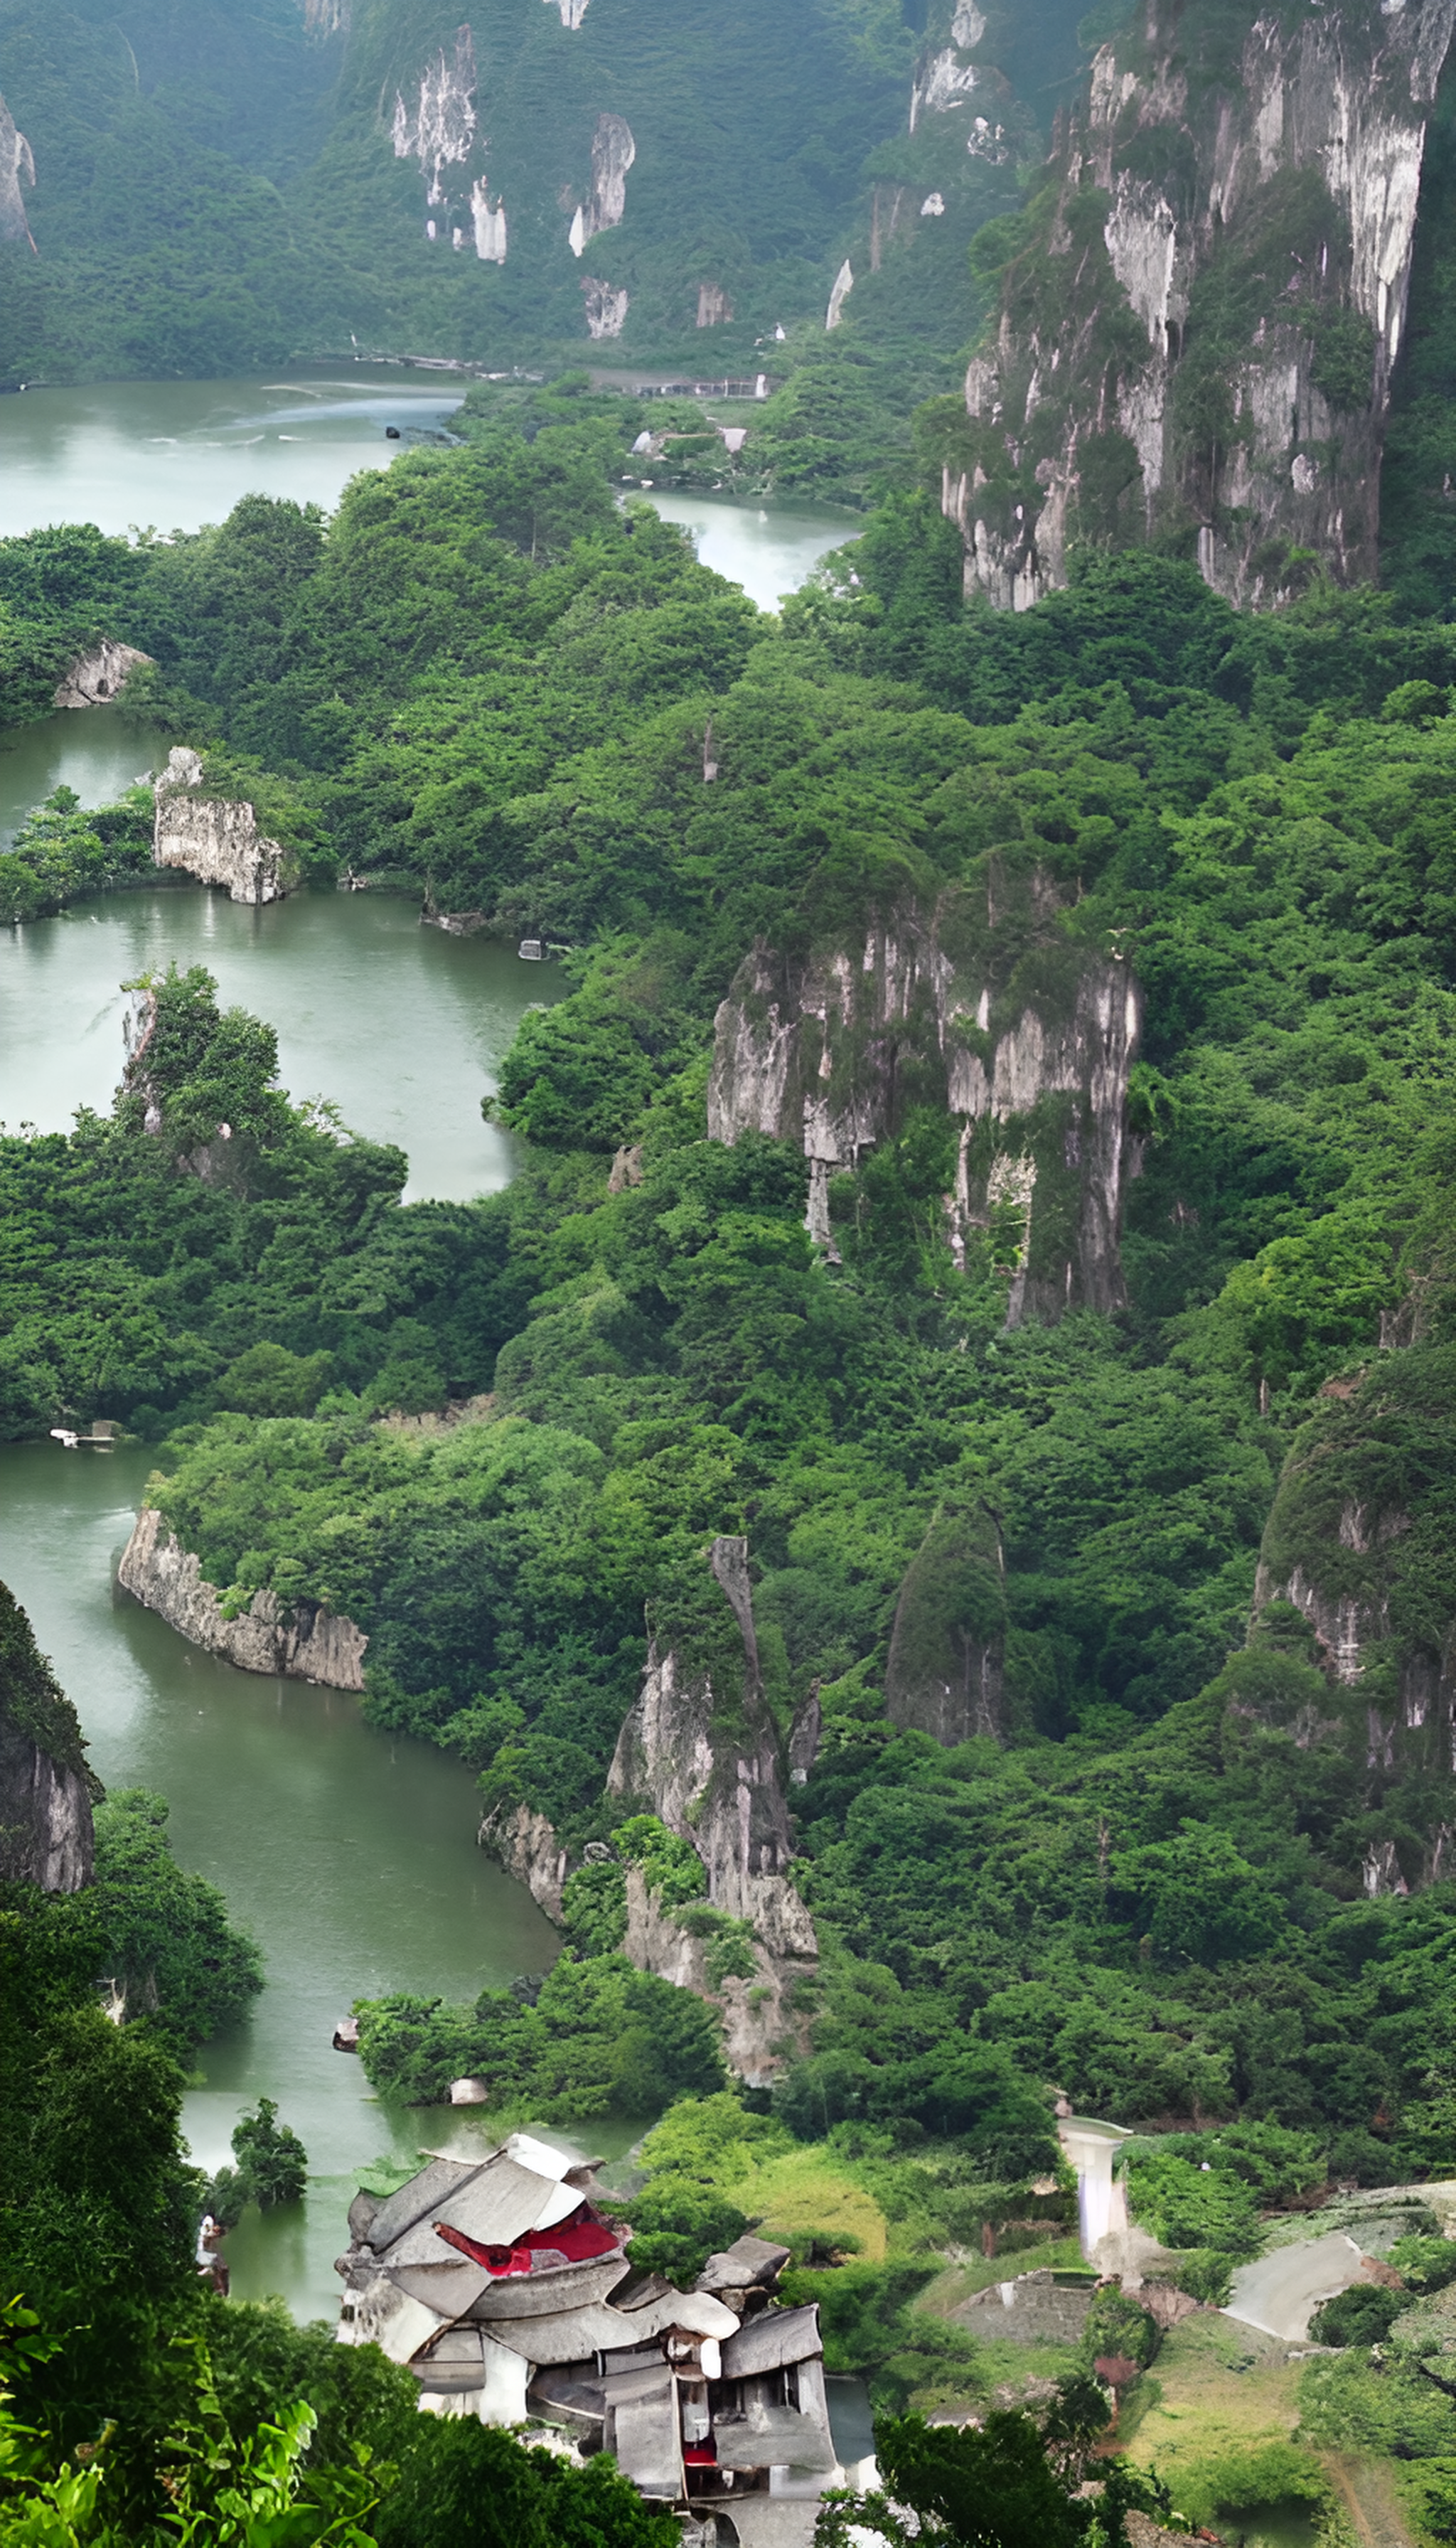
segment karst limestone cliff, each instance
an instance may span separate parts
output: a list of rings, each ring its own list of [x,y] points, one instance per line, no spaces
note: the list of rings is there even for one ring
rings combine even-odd
[[[854,939],[831,940],[805,956],[784,957],[761,946],[745,960],[718,1015],[707,1112],[710,1138],[732,1144],[746,1129],[801,1142],[810,1168],[809,1230],[830,1246],[829,1180],[898,1130],[910,1104],[944,1105],[960,1123],[958,1165],[947,1208],[955,1245],[994,1222],[1013,1265],[1008,1318],[1054,1320],[1075,1303],[1111,1311],[1125,1300],[1119,1241],[1126,1180],[1137,1161],[1126,1132],[1126,1096],[1140,1034],[1141,994],[1126,960],[1066,937],[1057,889],[1041,870],[1018,873],[993,857],[981,881],[904,903]]]
[[[146,1507],[139,1513],[120,1565],[118,1580],[124,1589],[192,1643],[251,1672],[304,1680],[351,1691],[361,1691],[367,1637],[352,1621],[309,1600],[286,1606],[268,1588],[254,1593],[247,1609],[231,1620],[225,1616],[218,1591],[203,1579],[199,1558],[181,1546],[155,1509]]]
[[[261,905],[283,898],[293,880],[283,846],[262,834],[252,804],[219,798],[206,792],[202,758],[185,747],[174,747],[155,785],[154,862],[158,866],[182,868],[208,884],[226,887],[232,902]]]
[[[1087,94],[1059,123],[1045,185],[1007,244],[999,311],[966,374],[964,423],[945,430],[943,503],[965,535],[967,587],[1018,609],[1063,582],[1071,542],[1182,538],[1209,582],[1239,602],[1270,603],[1295,589],[1317,560],[1342,581],[1375,574],[1382,433],[1405,318],[1426,126],[1456,17],[1456,0],[1354,0],[1289,13],[1218,10],[1211,0],[1147,0],[1095,58]]]
[[[34,248],[22,190],[36,185],[36,165],[30,142],[18,130],[4,98],[0,95],[0,239],[27,241]]]
[[[1456,1477],[1456,1348],[1418,1344],[1382,1355],[1360,1379],[1327,1383],[1319,1412],[1296,1436],[1264,1533],[1256,1586],[1249,1654],[1259,1656],[1273,1636],[1304,1652],[1311,1670],[1270,1712],[1271,1729],[1305,1749],[1330,1747],[1342,1755],[1351,1786],[1350,1845],[1369,1893],[1403,1890],[1452,1870],[1456,1849],[1456,1572],[1452,1569],[1451,1499]]]
[[[820,1713],[814,1693],[800,1708],[785,1744],[766,1698],[760,1667],[745,1540],[721,1537],[711,1545],[705,1570],[712,1586],[703,1618],[651,1644],[641,1691],[622,1727],[606,1782],[608,1796],[629,1812],[650,1811],[702,1860],[707,1917],[702,1924],[662,1905],[636,1864],[625,1867],[625,1954],[641,1968],[713,2000],[722,2013],[726,2055],[734,2073],[750,2084],[767,2085],[801,2042],[805,2023],[795,2006],[795,1983],[813,1970],[818,1953],[813,1921],[791,1878],[792,1835],[784,1786],[807,1776],[817,1746]],[[560,1921],[574,1859],[547,1818],[524,1803],[505,1803],[487,1814],[479,1837],[554,1921]],[[745,1924],[734,1943],[749,1954],[752,1971],[716,1971],[713,1949],[729,1922]],[[585,1859],[611,1859],[609,1846],[592,1842]]]
[[[29,1883],[49,1891],[72,1892],[91,1881],[94,1856],[93,1799],[101,1790],[86,1765],[85,1748],[76,1714],[38,1649],[26,1614],[7,1588],[0,1584],[0,1881]]]
[[[109,639],[103,639],[72,663],[56,687],[53,704],[59,709],[80,709],[114,702],[119,698],[131,674],[138,667],[153,660],[138,650]]]
[[[707,1634],[668,1645],[653,1639],[641,1694],[624,1722],[607,1778],[608,1793],[652,1812],[702,1859],[709,1907],[752,1926],[756,1970],[752,1978],[736,1977],[721,1987],[727,2050],[738,2074],[756,2083],[772,2078],[781,2063],[780,2046],[793,2035],[792,2000],[794,1979],[810,1969],[818,1952],[813,1922],[790,1876],[793,1846],[782,1772],[782,1745],[764,1690],[753,1614],[746,1540],[729,1537],[714,1541],[707,1560],[728,1615]],[[705,1947],[657,1908],[636,1870],[629,1870],[627,1952],[640,1966],[702,1989]]]

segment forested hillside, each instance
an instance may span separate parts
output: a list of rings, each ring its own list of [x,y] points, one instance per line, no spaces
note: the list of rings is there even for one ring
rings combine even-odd
[[[15,131],[0,187],[0,382],[244,371],[354,346],[505,366],[592,337],[713,372],[762,370],[800,329],[819,334],[845,258],[854,258],[856,311],[877,346],[927,340],[954,355],[977,317],[964,251],[978,225],[1015,205],[1018,168],[1040,154],[1059,84],[1084,61],[1067,0],[1046,0],[1033,30],[1009,11],[960,10],[954,43],[984,65],[936,84],[924,67],[952,43],[950,0],[937,0],[933,25],[891,0],[756,0],[727,14],[698,0],[667,18],[647,0],[522,7],[490,0],[468,17],[427,0],[205,2],[141,0],[121,18],[95,0],[57,11],[9,0],[0,12],[0,114]]]
[[[1243,619],[1177,563],[1087,561],[1070,592],[1016,620],[961,601],[956,536],[921,499],[890,504],[847,559],[770,621],[696,565],[677,533],[609,497],[631,407],[570,387],[466,411],[467,445],[358,480],[333,526],[250,499],[222,530],[159,551],[44,536],[0,555],[8,592],[58,590],[156,656],[155,700],[294,829],[314,874],[410,875],[441,904],[573,944],[573,996],[524,1024],[498,1103],[531,1146],[514,1186],[477,1207],[398,1206],[404,1163],[287,1107],[266,1029],[218,1012],[205,976],[163,984],[144,1078],[68,1139],[7,1140],[6,1426],[103,1409],[167,1441],[155,1499],[229,1608],[264,1587],[349,1614],[369,1635],[368,1712],[465,1752],[496,1809],[530,1808],[578,1854],[630,1810],[602,1782],[648,1649],[710,1653],[722,1631],[701,1552],[719,1534],[746,1536],[766,1701],[783,1729],[813,1700],[823,1727],[797,1813],[800,1882],[825,1948],[783,2111],[1035,2138],[1016,2081],[1130,2120],[1246,2114],[1316,2128],[1352,2177],[1429,2165],[1444,2148],[1450,1441],[1446,1384],[1452,631],[1321,586],[1280,617]],[[826,1063],[820,1114],[766,1111],[753,1058],[765,1004]],[[87,878],[85,817],[56,811],[12,862],[14,895],[62,896]],[[486,1395],[478,1419],[433,1432],[385,1423]],[[583,1952],[611,1952],[623,1914],[582,1899]],[[222,1118],[234,1128],[227,1175],[194,1171]],[[1129,1039],[1097,1054],[1113,979]],[[837,964],[865,991],[818,1011]]]

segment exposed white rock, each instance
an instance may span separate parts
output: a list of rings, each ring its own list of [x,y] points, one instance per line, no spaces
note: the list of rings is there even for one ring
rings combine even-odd
[[[235,1619],[225,1619],[217,1590],[203,1579],[199,1558],[182,1547],[153,1508],[144,1508],[138,1515],[119,1568],[120,1585],[195,1645],[220,1654],[244,1671],[312,1681],[353,1692],[362,1689],[367,1635],[350,1620],[308,1600],[286,1607],[269,1589],[254,1592],[248,1609]]]
[[[841,265],[833,285],[826,315],[826,330],[833,330],[840,324],[845,301],[853,288],[855,278],[850,260],[846,258]]]
[[[974,48],[984,38],[987,22],[975,0],[957,0],[952,23],[952,33],[955,44],[964,49]]]
[[[570,1867],[569,1853],[547,1818],[523,1802],[511,1808],[499,1808],[483,1821],[478,1836],[480,1845],[493,1853],[515,1880],[523,1884],[550,1920],[561,1923],[564,1887]]]
[[[60,709],[77,709],[114,702],[123,689],[130,674],[138,666],[153,661],[141,651],[105,638],[68,668],[54,693],[54,705]]]
[[[479,259],[503,265],[506,260],[507,246],[507,225],[503,202],[491,206],[487,181],[483,176],[473,185],[471,206],[476,251]]]
[[[1150,345],[1160,354],[1167,353],[1169,318],[1181,325],[1187,317],[1187,286],[1178,287],[1179,243],[1175,214],[1157,189],[1123,172],[1119,173],[1115,201],[1103,231],[1115,274],[1147,332]]]
[[[568,235],[573,254],[580,256],[591,238],[621,224],[625,211],[626,177],[635,160],[635,141],[625,119],[613,113],[602,113],[597,119],[592,141],[592,190],[589,203],[576,207]],[[615,328],[602,332],[617,333]]]
[[[1011,148],[1003,126],[999,123],[992,125],[985,117],[975,116],[965,143],[967,153],[994,165],[1005,165],[1011,155]]]
[[[205,776],[200,757],[185,747],[173,747],[165,771],[156,782],[153,857],[156,865],[181,868],[209,884],[225,886],[235,903],[262,904],[283,898],[288,889],[286,859],[281,845],[261,833],[251,803],[198,795]]]
[[[944,197],[938,190],[928,195],[921,207],[921,217],[938,218],[944,216],[946,209]]]
[[[0,238],[16,240],[24,238],[34,247],[22,195],[22,186],[35,187],[36,167],[31,145],[25,136],[19,133],[4,98],[0,95]]]
[[[428,200],[432,205],[444,201],[440,181],[445,167],[463,163],[471,154],[477,124],[475,101],[476,67],[472,35],[468,25],[458,29],[452,55],[442,49],[422,74],[414,104],[407,105],[404,93],[397,91],[392,136],[396,157],[415,157],[429,182]]]
[[[618,226],[624,217],[626,177],[635,159],[635,141],[625,119],[613,113],[599,115],[592,144],[592,192],[596,230]]]
[[[893,1053],[916,1054],[919,1067],[943,1072],[947,1107],[969,1127],[990,1120],[997,1134],[978,1188],[970,1182],[964,1145],[954,1212],[960,1228],[985,1222],[993,1205],[1013,1194],[1035,1214],[1035,1188],[1022,1164],[1032,1153],[1028,1120],[1048,1096],[1071,1100],[1066,1138],[1074,1143],[1081,1199],[1065,1257],[1016,1289],[1010,1314],[1059,1317],[1070,1300],[1112,1310],[1123,1300],[1119,1238],[1126,1161],[1125,1100],[1140,1030],[1140,994],[1126,965],[1088,951],[1076,983],[1024,1006],[996,1035],[990,1054],[968,1031],[971,1016],[991,1015],[984,984],[945,952],[966,928],[962,908],[953,894],[932,912],[908,907],[893,926],[871,927],[861,950],[833,949],[792,966],[761,947],[745,961],[717,1015],[707,1105],[708,1137],[732,1143],[745,1128],[799,1141],[810,1166],[809,1228],[818,1241],[828,1243],[827,1182],[892,1130]],[[1035,926],[1055,932],[1057,900],[1044,880],[1032,886]]]
[[[651,1647],[641,1694],[624,1722],[606,1782],[610,1795],[645,1800],[666,1825],[691,1844],[704,1864],[708,1904],[732,1918],[750,1921],[769,1965],[812,1959],[818,1952],[813,1922],[789,1875],[793,1842],[780,1775],[778,1736],[763,1690],[749,1586],[746,1541],[725,1537],[714,1542],[709,1561],[743,1638],[742,1678],[738,1688],[716,1688],[707,1671],[687,1665],[674,1650]],[[661,1964],[690,1961],[680,1930],[670,1939],[647,1936],[648,1902],[640,1896],[638,1950],[661,1956]],[[764,2038],[756,2030],[757,2058],[773,2067]]]
[[[701,282],[698,287],[696,324],[699,329],[732,321],[734,314],[732,301],[722,286],[714,282]]]
[[[1114,43],[1095,57],[1086,102],[1062,129],[1055,167],[1067,201],[1090,180],[1111,198],[1103,234],[1116,283],[1140,323],[1148,351],[1090,358],[1099,292],[1093,283],[1048,302],[1045,341],[1034,317],[1002,323],[967,375],[967,411],[1004,434],[1013,470],[1022,469],[1028,382],[1057,369],[1073,386],[1056,449],[1040,460],[1039,491],[1009,519],[979,512],[963,472],[946,471],[945,500],[966,542],[966,585],[1013,608],[1065,581],[1066,545],[1081,506],[1080,446],[1107,431],[1110,408],[1138,452],[1145,528],[1198,528],[1199,567],[1209,582],[1239,602],[1274,602],[1289,550],[1315,550],[1342,581],[1375,576],[1380,453],[1391,374],[1404,332],[1428,106],[1456,25],[1456,0],[1432,0],[1376,16],[1343,4],[1255,22],[1223,92],[1191,119],[1172,0],[1148,0],[1138,68],[1124,63]],[[1256,216],[1255,191],[1294,170],[1318,172],[1342,217],[1320,248],[1318,268],[1269,275],[1268,307],[1230,385],[1245,428],[1219,453],[1210,486],[1207,455],[1174,443],[1167,424],[1192,286],[1215,246]],[[1378,337],[1368,387],[1336,417],[1314,384],[1317,332],[1309,320],[1313,294],[1326,313],[1352,307]],[[921,89],[950,81],[954,56],[938,56],[921,71]],[[1058,214],[1046,239],[1052,258],[1071,250],[1071,229]],[[1174,133],[1191,142],[1193,166],[1184,167]],[[1083,535],[1106,536],[1109,524],[1082,519]],[[1165,132],[1169,177],[1155,175]]]
[[[947,48],[922,65],[912,85],[909,128],[913,136],[923,112],[944,113],[963,105],[982,84],[985,74],[972,65],[959,62],[955,49]]]
[[[585,298],[588,334],[594,340],[615,338],[621,333],[629,308],[629,293],[598,279],[584,278],[582,288]]]

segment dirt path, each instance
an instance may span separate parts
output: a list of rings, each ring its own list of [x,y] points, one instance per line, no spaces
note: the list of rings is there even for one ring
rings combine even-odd
[[[1324,2462],[1363,2548],[1412,2548],[1411,2536],[1396,2498],[1391,2466],[1371,2458],[1328,2454]]]

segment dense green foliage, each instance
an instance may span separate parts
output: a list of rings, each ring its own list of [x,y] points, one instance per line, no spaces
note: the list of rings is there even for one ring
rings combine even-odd
[[[141,559],[130,628],[239,749],[283,767],[329,856],[422,875],[439,901],[577,943],[571,997],[525,1023],[498,1106],[533,1146],[512,1189],[474,1207],[398,1206],[403,1163],[287,1108],[266,1031],[218,1013],[205,977],[165,982],[142,1073],[109,1121],[0,1149],[10,1253],[0,1356],[7,1429],[24,1433],[65,1406],[177,1427],[153,1496],[232,1611],[261,1588],[326,1601],[368,1630],[374,1719],[451,1744],[484,1773],[488,1807],[532,1806],[575,1844],[611,1839],[601,1779],[652,1630],[701,1640],[717,1600],[700,1556],[714,1532],[747,1532],[769,1698],[782,1719],[817,1682],[826,1731],[798,1809],[802,1873],[826,1953],[811,2052],[782,2091],[795,2130],[858,2122],[964,2134],[990,2176],[1022,2173],[1046,2141],[1046,2086],[1127,2121],[1249,2115],[1312,2131],[1336,2176],[1441,2163],[1445,1893],[1362,1900],[1365,1853],[1391,1838],[1410,1884],[1433,1843],[1431,1768],[1404,1739],[1371,1767],[1302,1621],[1273,1615],[1237,1654],[1281,1463],[1308,1418],[1424,1516],[1398,1546],[1400,1635],[1432,1640],[1453,1450],[1442,1404],[1451,997],[1452,631],[1321,588],[1278,618],[1242,622],[1189,571],[1154,560],[1083,561],[1070,591],[1014,619],[963,604],[955,535],[914,497],[888,502],[852,554],[769,622],[700,568],[657,517],[611,506],[626,403],[569,383],[475,405],[465,444],[357,481],[333,524],[250,500],[222,529]],[[787,1143],[702,1138],[710,1020],[748,945],[825,946],[939,894],[996,892],[995,878],[1044,878],[1069,964],[1108,945],[1132,955],[1147,994],[1147,1029],[1128,1107],[1143,1172],[1128,1193],[1129,1313],[1006,1332],[1007,1234],[951,1255],[942,1215],[949,1127],[906,1072],[899,1129],[831,1193],[843,1266],[826,1266],[803,1234],[804,1162]],[[991,1511],[1001,1554],[1009,1750],[894,1733],[879,1696],[895,1599],[933,1523]],[[1423,1329],[1391,1394],[1315,1395],[1367,1354],[1416,1283]],[[620,1873],[575,1877],[571,1934],[592,1967],[620,1939]],[[410,2093],[494,2059],[451,2019]],[[491,1392],[485,1417],[431,1434],[379,1421]],[[1305,1565],[1329,1532],[1288,1487],[1277,1528]]]
[[[301,2200],[307,2188],[308,2155],[297,2134],[286,2124],[279,2125],[277,2103],[265,2096],[259,2099],[256,2113],[244,2115],[229,2138],[236,2166],[223,2169],[207,2188],[206,2208],[222,2230],[235,2227],[250,2202],[262,2212]]]
[[[223,1896],[204,1879],[177,1866],[165,1829],[168,1811],[164,1798],[140,1789],[113,1791],[97,1810],[94,1904],[107,1930],[105,1970],[117,1998],[130,2015],[147,2014],[158,2033],[184,2060],[220,2029],[238,2020],[263,1984],[262,1959],[251,1940],[229,1926]]]
[[[373,2087],[416,2104],[442,2103],[457,2077],[484,2077],[496,2102],[514,2105],[551,2123],[570,2123],[615,2108],[626,2113],[649,2113],[678,2094],[709,2092],[723,2083],[715,2015],[704,2002],[610,1954],[560,1960],[542,1980],[481,1995],[472,2009],[454,2009],[403,1995],[358,2004],[360,2057]]]
[[[0,921],[15,922],[43,917],[87,894],[142,880],[154,885],[156,872],[152,860],[153,804],[150,789],[137,786],[121,804],[82,812],[75,791],[62,785],[30,817],[0,864]]]
[[[0,1736],[34,1745],[60,1769],[86,1776],[85,1743],[76,1709],[57,1683],[47,1660],[40,1653],[28,1617],[7,1587],[0,1584]]]
[[[222,2304],[198,2280],[191,2249],[204,2188],[184,2162],[178,2132],[183,2077],[151,2019],[110,2023],[94,1987],[107,1925],[95,1894],[50,1898],[9,1887],[0,1908],[0,2285],[10,2297],[0,2312],[0,2537],[39,2548],[177,2548],[190,2541],[369,2548],[376,2539],[428,2548],[440,2537],[569,2548],[669,2548],[662,2522],[604,2460],[577,2470],[502,2435],[420,2415],[414,2381],[373,2347],[341,2348],[330,2326],[296,2327],[281,2305]],[[266,2098],[233,2138],[254,2194],[287,2199],[281,2181],[302,2155]]]
[[[1167,2509],[1166,2492],[1118,2458],[1092,2457],[1092,2445],[1108,2419],[1105,2397],[1090,2380],[1064,2380],[1039,2417],[1023,2410],[993,2409],[982,2420],[962,2426],[928,2424],[920,2415],[881,2418],[876,2424],[876,2451],[883,2490],[864,2497],[833,2494],[816,2535],[823,2548],[845,2548],[867,2539],[896,2548],[923,2541],[931,2548],[1125,2548],[1129,2511],[1154,2515]]]

